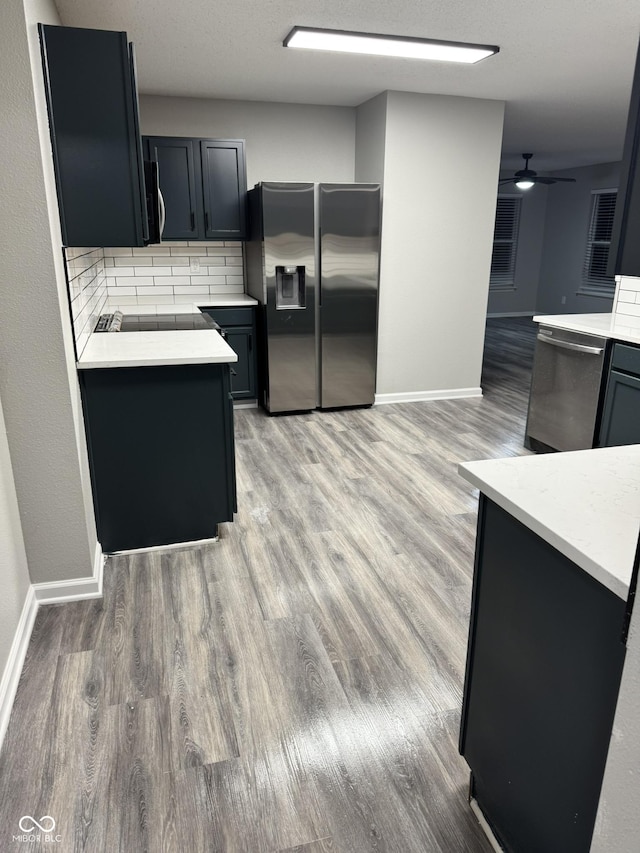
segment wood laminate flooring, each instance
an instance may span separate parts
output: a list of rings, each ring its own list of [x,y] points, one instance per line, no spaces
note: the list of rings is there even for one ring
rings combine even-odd
[[[491,851],[467,803],[468,768],[457,752],[478,495],[455,472],[458,461],[521,454],[535,328],[528,319],[488,321],[483,399],[418,403],[273,418],[256,409],[235,412],[239,511],[235,524],[221,526],[221,541],[210,546],[110,558],[105,568],[104,599],[43,607],[39,611],[0,760],[0,850],[138,851],[239,851],[251,853]],[[54,817],[59,843],[11,841],[22,815]]]

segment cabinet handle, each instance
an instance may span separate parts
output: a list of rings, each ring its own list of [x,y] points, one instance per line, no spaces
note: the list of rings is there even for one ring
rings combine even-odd
[[[191,211],[190,216],[191,230],[194,231],[195,229],[195,215],[194,211]]]
[[[208,212],[205,211],[205,233],[209,231],[209,217]]]
[[[237,372],[232,368],[230,368],[230,372],[232,376],[237,376]]]

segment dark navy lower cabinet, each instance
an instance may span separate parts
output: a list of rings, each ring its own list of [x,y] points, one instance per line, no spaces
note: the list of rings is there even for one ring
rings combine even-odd
[[[236,353],[238,357],[238,362],[231,365],[231,390],[234,400],[255,399],[257,395],[256,372],[256,336],[255,311],[253,307],[236,307],[208,308],[202,307],[202,311],[208,313],[221,327],[226,334],[227,343]]]
[[[599,439],[599,445],[603,447],[640,443],[640,348],[617,342],[613,348],[610,371],[608,376]]]
[[[459,749],[472,770],[471,792],[505,850],[511,853],[586,853],[590,848],[625,655],[623,637],[626,603],[490,500],[481,495],[469,641]]]
[[[104,553],[216,537],[218,523],[232,521],[236,503],[233,409],[230,394],[229,364],[199,364],[81,370],[80,375],[98,537]]]

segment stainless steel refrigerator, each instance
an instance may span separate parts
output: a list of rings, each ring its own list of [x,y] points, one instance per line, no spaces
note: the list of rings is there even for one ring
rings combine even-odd
[[[258,359],[260,401],[270,413],[372,405],[375,391],[380,231],[380,185],[373,184],[260,183],[249,194],[251,232],[246,247],[248,292],[259,301],[260,349]]]

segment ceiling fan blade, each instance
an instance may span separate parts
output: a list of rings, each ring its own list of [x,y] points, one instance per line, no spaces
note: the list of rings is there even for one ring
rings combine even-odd
[[[535,177],[537,178],[533,179],[535,183],[550,185],[555,183],[557,179],[553,178],[541,177]]]
[[[576,182],[576,179],[572,178],[567,178],[555,177],[554,179],[553,177],[553,182]]]
[[[503,184],[512,182],[515,180],[512,178],[505,178],[499,180],[499,184]]]

